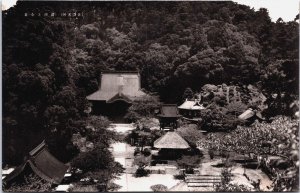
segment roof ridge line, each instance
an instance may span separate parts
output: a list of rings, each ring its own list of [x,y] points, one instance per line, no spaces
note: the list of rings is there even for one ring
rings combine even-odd
[[[30,154],[28,155],[33,156],[36,154],[40,151],[43,149],[41,148],[44,148],[46,146],[45,141],[44,139],[41,143],[32,150],[28,153]]]

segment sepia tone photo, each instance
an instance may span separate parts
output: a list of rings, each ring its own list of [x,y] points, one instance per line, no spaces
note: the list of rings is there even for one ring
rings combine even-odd
[[[263,192],[297,192],[299,188],[299,26],[298,2],[287,11],[286,4],[274,0],[274,5],[283,7],[281,12],[276,11],[271,4],[262,4],[268,0],[238,1],[26,1],[5,1],[2,5],[2,191],[7,192],[160,192],[172,191],[189,192]]]

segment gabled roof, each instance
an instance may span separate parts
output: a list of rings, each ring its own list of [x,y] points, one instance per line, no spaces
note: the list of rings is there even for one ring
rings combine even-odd
[[[178,107],[179,109],[194,110],[201,110],[206,108],[196,100],[186,100],[183,104]]]
[[[154,142],[154,146],[155,148],[174,149],[185,149],[190,148],[190,147],[186,141],[178,134],[175,132],[167,132],[167,133],[159,138]]]
[[[250,108],[248,109],[240,115],[238,117],[239,119],[246,120],[254,116],[255,116],[255,112]]]
[[[129,98],[125,95],[121,93],[117,93],[116,95],[107,101],[107,103],[114,103],[116,101],[121,100],[127,103],[131,103],[133,102],[129,99],[131,98]]]
[[[179,117],[181,116],[178,111],[177,106],[176,104],[165,104],[161,106],[160,114],[157,116],[161,117],[170,118],[175,117]]]
[[[134,100],[143,96],[146,95],[141,89],[140,80],[140,76],[138,72],[103,72],[101,75],[101,84],[99,90],[95,92],[88,96],[87,97],[88,100],[95,101],[106,101],[106,102],[118,94],[121,94],[125,96],[131,100]]]
[[[242,120],[247,120],[255,116],[256,117],[263,120],[263,118],[261,114],[262,113],[256,112],[251,108],[248,109],[240,115],[237,117]]]
[[[22,165],[18,167],[11,173],[5,178],[5,182],[9,182],[11,181],[22,173],[26,167],[30,167],[34,173],[43,179],[49,182],[53,183],[58,184],[63,180],[65,172],[66,172],[69,167],[64,164],[58,160],[50,153],[46,147],[44,140],[43,142],[34,149],[29,153],[29,157]]]

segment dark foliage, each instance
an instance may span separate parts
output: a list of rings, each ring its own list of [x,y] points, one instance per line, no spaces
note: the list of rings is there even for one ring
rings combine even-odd
[[[144,177],[149,175],[149,171],[148,171],[143,167],[138,167],[138,168],[135,173],[134,176],[137,177]]]

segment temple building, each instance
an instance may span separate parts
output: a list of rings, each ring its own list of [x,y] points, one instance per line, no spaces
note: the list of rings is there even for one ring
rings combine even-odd
[[[158,116],[160,124],[160,129],[168,130],[172,130],[177,129],[178,125],[177,121],[181,116],[178,111],[177,106],[176,104],[164,104],[161,106],[160,113]]]
[[[64,176],[69,167],[55,158],[48,150],[48,149],[44,141],[43,142],[31,151],[30,151],[28,156],[22,164],[13,171],[6,176],[3,180],[4,185],[8,186],[12,183],[16,182],[20,182],[24,181],[24,176],[34,173],[35,174],[40,178],[48,182],[50,182],[56,184],[60,184],[64,178]]]
[[[190,146],[185,139],[184,139],[175,131],[169,131],[155,141],[153,147],[159,149],[158,154],[153,156],[153,160],[164,160],[171,163],[170,160],[174,160],[179,159],[186,150],[190,148]]]
[[[194,99],[192,100],[186,100],[183,104],[178,107],[179,111],[180,114],[186,118],[191,119],[195,119],[200,118],[201,114],[201,110],[205,109],[205,107],[201,104],[200,103],[200,99]]]
[[[101,114],[107,116],[113,120],[118,122],[118,121],[122,122],[125,114],[126,114],[127,110],[131,105],[134,100],[144,97],[146,94],[141,89],[141,82],[139,73],[134,71],[122,71],[118,72],[101,72],[101,83],[98,91],[97,91],[86,97],[92,104],[92,110],[93,114]]]

